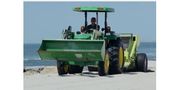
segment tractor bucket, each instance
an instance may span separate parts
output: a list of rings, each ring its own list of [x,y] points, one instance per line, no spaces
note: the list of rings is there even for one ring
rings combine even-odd
[[[38,51],[39,55],[42,60],[53,60],[70,61],[96,61],[103,60],[105,52],[105,41],[103,40],[43,40],[39,50]]]

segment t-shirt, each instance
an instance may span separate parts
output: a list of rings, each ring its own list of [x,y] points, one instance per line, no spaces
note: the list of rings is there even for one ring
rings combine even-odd
[[[92,29],[96,29],[96,27],[99,32],[100,26],[96,24],[91,24],[87,26],[88,31],[89,30]]]

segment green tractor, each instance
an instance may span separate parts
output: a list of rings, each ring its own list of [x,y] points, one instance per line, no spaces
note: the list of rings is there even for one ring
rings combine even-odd
[[[71,26],[64,30],[63,35],[63,39],[47,40],[42,40],[42,43],[38,51],[39,55],[42,60],[56,60],[57,62],[57,70],[59,75],[61,75],[69,73],[69,74],[82,73],[83,69],[84,66],[88,66],[88,70],[91,71],[98,71],[99,76],[104,76],[110,74],[118,74],[123,72],[123,70],[136,69],[134,70],[146,72],[148,63],[146,54],[144,53],[137,53],[138,42],[139,40],[138,36],[133,34],[129,33],[116,34],[115,32],[110,30],[112,29],[107,24],[107,13],[110,12],[114,12],[114,8],[102,7],[76,7],[72,10],[79,12],[84,12],[85,19],[85,23],[84,30],[87,32],[83,33],[78,31],[79,32],[72,32],[71,27]],[[104,13],[105,17],[104,26],[101,31],[96,30],[98,29],[87,29],[87,14],[88,12],[92,12],[96,13],[96,17],[97,23],[98,25],[98,13]]]

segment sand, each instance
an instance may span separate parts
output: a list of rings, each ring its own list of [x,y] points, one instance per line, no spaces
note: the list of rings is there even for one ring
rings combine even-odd
[[[144,72],[126,72],[122,74],[111,75],[100,77],[97,72],[89,72],[86,70],[84,70],[82,74],[68,74],[63,76],[59,76],[57,75],[57,71],[55,66],[49,66],[39,69],[35,69],[27,71],[24,74],[24,90],[155,90],[156,88],[156,72],[155,74],[156,66],[156,62],[154,61],[149,61],[148,67],[150,71],[151,72],[142,73]]]

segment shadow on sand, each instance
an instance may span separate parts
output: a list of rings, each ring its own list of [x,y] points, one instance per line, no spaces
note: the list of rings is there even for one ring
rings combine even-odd
[[[69,74],[61,75],[61,77],[70,77],[75,75],[80,76],[94,78],[99,77],[98,72],[92,72],[86,71],[84,72],[83,72],[79,74]],[[121,74],[130,75],[137,75],[138,73],[138,71],[134,70],[123,70],[125,71]],[[118,75],[119,74],[115,74],[111,75],[101,76],[104,77],[110,78],[117,77],[114,75]],[[146,72],[143,73],[147,73],[156,72],[154,70],[150,70],[150,69]]]
[[[123,74],[133,75],[137,74],[139,74],[137,73],[141,71],[133,70],[124,70]],[[156,72],[153,70],[149,69],[145,72],[142,73],[145,73]]]
[[[98,72],[84,72],[80,75],[82,76],[94,78],[95,77],[99,77]],[[103,76],[101,77],[106,77],[111,78],[115,76],[111,75],[105,75],[107,76]]]

